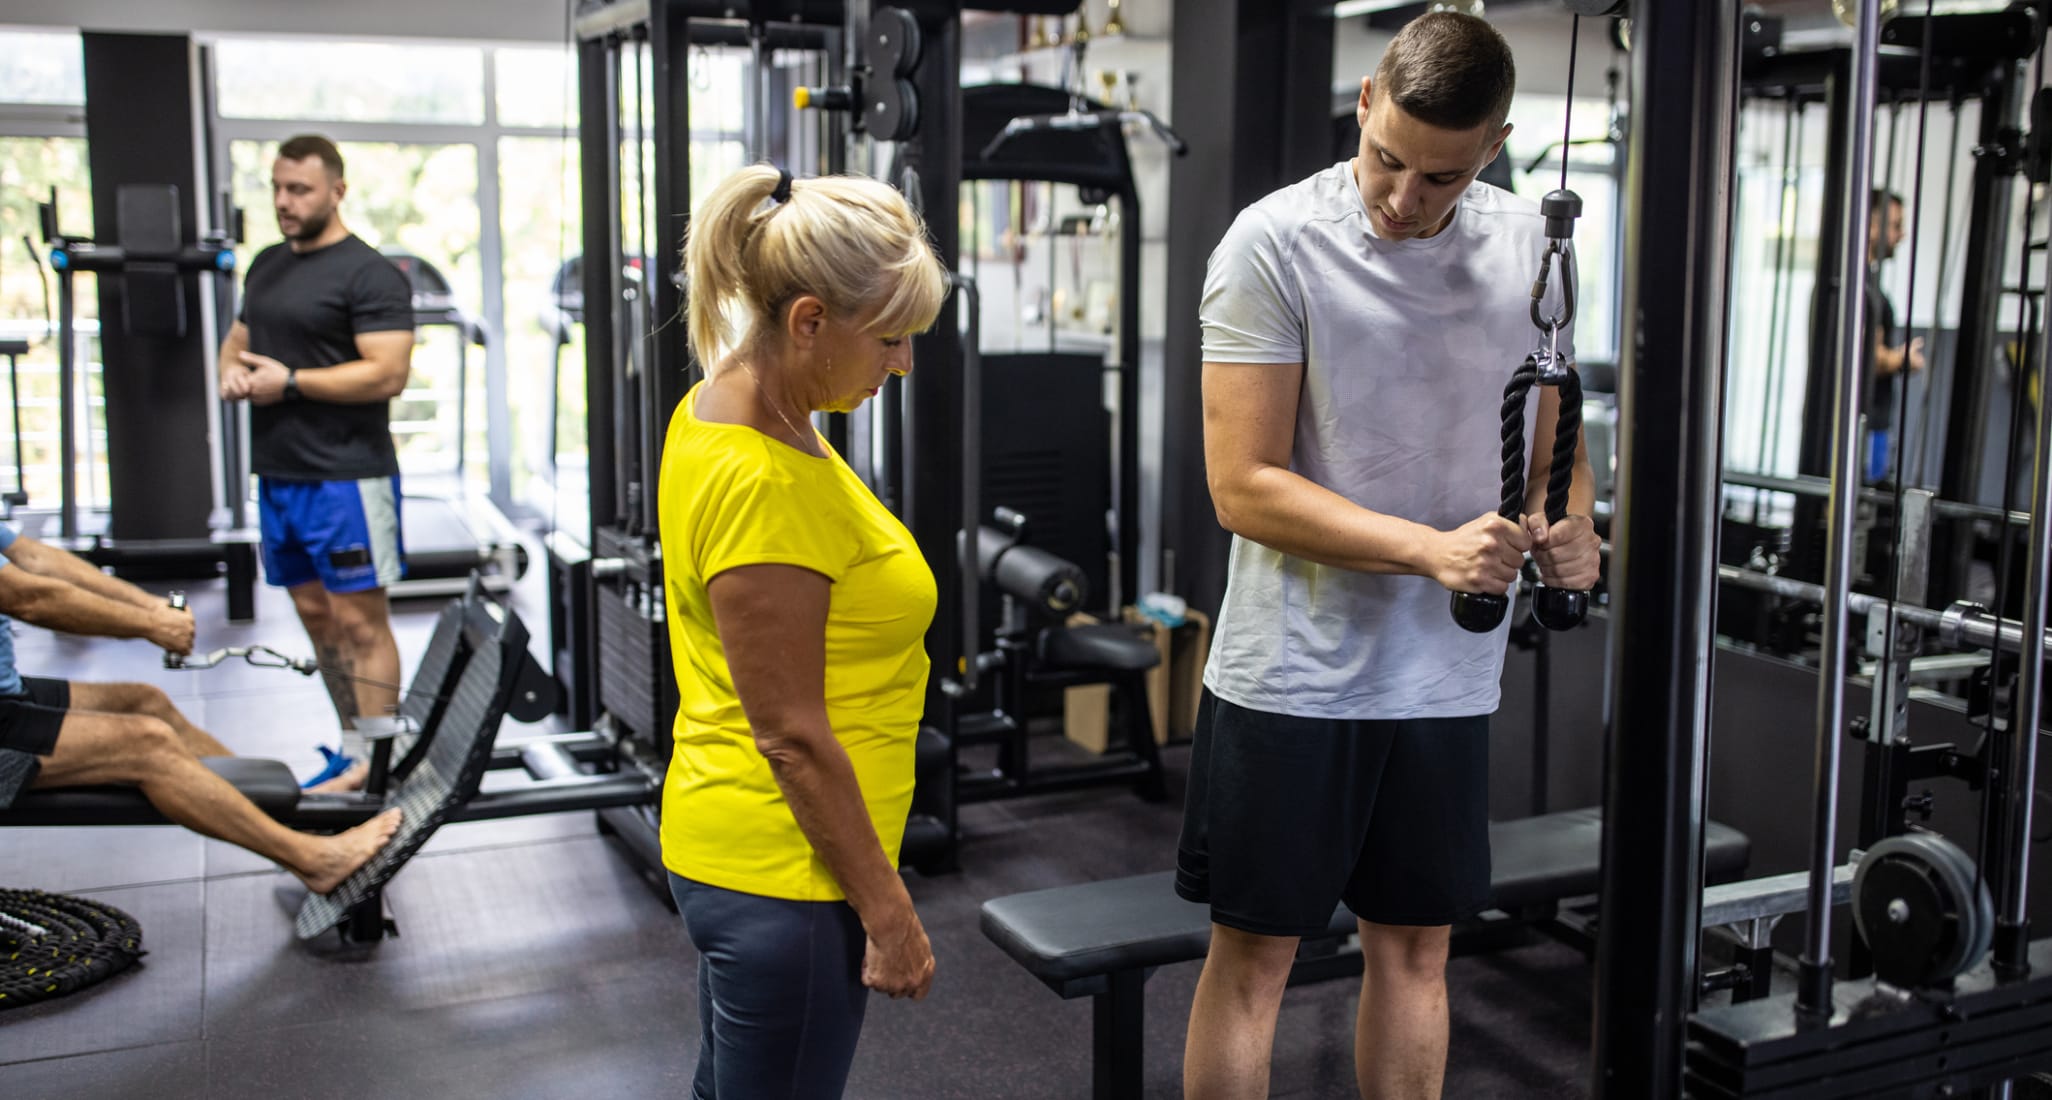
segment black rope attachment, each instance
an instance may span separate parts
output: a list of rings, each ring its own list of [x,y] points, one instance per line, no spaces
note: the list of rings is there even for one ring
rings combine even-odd
[[[1512,523],[1520,522],[1526,498],[1525,405],[1534,385],[1556,388],[1559,399],[1544,508],[1549,527],[1566,519],[1581,425],[1581,390],[1570,352],[1561,350],[1559,336],[1574,318],[1576,277],[1571,243],[1574,225],[1583,210],[1581,197],[1564,186],[1541,199],[1547,242],[1531,292],[1530,317],[1539,334],[1539,347],[1526,357],[1505,388],[1501,408],[1500,517]],[[1534,588],[1533,616],[1541,625],[1558,632],[1580,625],[1586,614],[1589,593],[1541,585]],[[1507,594],[1453,592],[1450,601],[1451,614],[1461,628],[1478,633],[1492,632],[1502,623],[1511,602]],[[1559,264],[1560,291],[1557,308],[1550,312],[1545,301],[1557,257]]]

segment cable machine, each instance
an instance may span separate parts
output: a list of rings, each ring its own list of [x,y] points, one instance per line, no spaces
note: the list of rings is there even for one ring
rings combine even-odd
[[[1828,204],[1830,280],[1818,297],[1813,368],[1830,386],[1812,385],[1811,420],[1828,424],[1826,447],[1806,447],[1829,474],[1819,585],[1717,565],[1731,184],[1742,16],[1735,2],[1568,0],[1576,14],[1631,17],[1633,106],[1644,123],[1632,151],[1625,313],[1633,322],[1621,392],[1622,461],[1611,611],[1615,623],[1592,1093],[1598,1097],[1824,1097],[2009,1095],[2007,1080],[2052,1064],[2045,1028],[2052,1020],[2052,941],[2031,943],[2025,911],[2036,735],[2002,736],[1987,753],[1991,845],[1978,864],[1936,834],[1907,827],[1872,844],[1854,872],[1849,897],[1876,976],[1843,980],[1835,974],[1833,902],[1846,894],[1836,862],[1841,749],[1849,731],[1892,737],[1886,702],[1860,727],[1846,709],[1851,614],[1864,612],[1889,633],[1914,627],[1949,646],[2017,651],[2020,671],[2007,714],[2027,716],[2033,735],[2042,709],[2046,576],[2052,558],[2052,406],[2040,406],[2021,620],[1959,604],[1942,613],[1849,591],[1861,475],[1858,416],[1866,334],[1864,273],[1876,88],[1901,61],[1922,68],[1912,86],[1937,86],[1941,59],[1974,37],[1983,49],[2016,50],[2016,20],[2026,20],[2028,53],[2041,45],[2036,7],[2019,4],[2005,12],[1915,16],[1914,0],[1889,24],[1888,41],[1922,45],[1932,56],[1883,55],[1879,0],[1858,3],[1856,43],[1834,70],[1841,142],[1832,143],[1842,184]],[[1814,810],[1804,946],[1796,991],[1738,1005],[1700,1009],[1697,975],[1708,714],[1715,603],[1720,579],[1821,603]],[[1976,247],[1999,254],[2003,229]]]

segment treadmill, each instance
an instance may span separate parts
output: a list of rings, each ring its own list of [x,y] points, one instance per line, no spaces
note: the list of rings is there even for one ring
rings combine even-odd
[[[430,261],[390,248],[383,254],[405,275],[411,288],[415,328],[449,327],[457,331],[457,366],[454,382],[456,455],[453,469],[444,471],[402,471],[401,517],[406,577],[387,589],[394,598],[461,596],[473,570],[480,573],[486,588],[503,593],[525,573],[530,557],[515,528],[487,496],[469,491],[464,482],[467,433],[468,348],[487,346],[491,332],[483,320],[461,307],[447,278]],[[414,491],[421,482],[429,491]]]

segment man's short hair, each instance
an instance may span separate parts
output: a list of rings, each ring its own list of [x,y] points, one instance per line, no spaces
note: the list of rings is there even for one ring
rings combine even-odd
[[[1899,194],[1887,188],[1876,188],[1871,191],[1870,202],[1870,216],[1881,216],[1891,207],[1901,207],[1905,205],[1903,197]]]
[[[344,161],[335,144],[324,136],[313,134],[302,134],[288,139],[279,146],[277,158],[298,161],[318,156],[332,179],[344,179]]]
[[[1499,127],[1506,119],[1515,87],[1515,68],[1510,48],[1499,32],[1481,18],[1452,12],[1434,12],[1413,20],[1395,36],[1381,59],[1374,78],[1374,88],[1410,116],[1429,125],[1450,130],[1469,130],[1484,124]]]

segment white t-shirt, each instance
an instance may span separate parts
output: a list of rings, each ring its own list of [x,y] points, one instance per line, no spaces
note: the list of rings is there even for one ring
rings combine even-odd
[[[1243,210],[1210,258],[1200,314],[1205,363],[1305,365],[1290,469],[1368,509],[1448,531],[1496,509],[1500,502],[1500,409],[1504,387],[1539,338],[1530,316],[1530,290],[1547,243],[1537,204],[1478,181],[1461,197],[1449,226],[1431,238],[1393,241],[1377,236],[1347,160]],[[1508,624],[1491,634],[1469,634],[1450,619],[1448,591],[1428,577],[1370,575],[1295,558],[1235,535],[1232,542],[1226,591],[1204,682],[1219,698],[1254,709],[1307,717],[1358,719],[1472,716],[1496,710]],[[1536,393],[1527,402],[1527,469],[1529,458]],[[1562,277],[1557,263],[1550,279],[1549,305]]]

